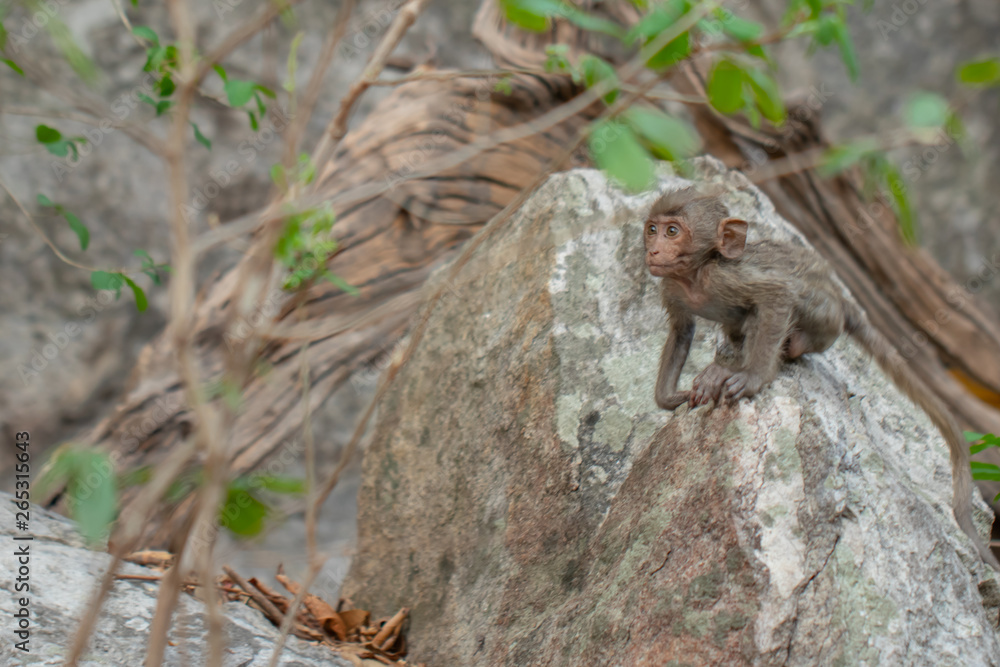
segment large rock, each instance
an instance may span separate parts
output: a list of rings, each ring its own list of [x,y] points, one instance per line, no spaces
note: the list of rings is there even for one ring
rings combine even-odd
[[[667,323],[641,253],[641,220],[656,195],[625,196],[592,170],[555,175],[470,261],[433,312],[425,337],[381,404],[379,422],[366,456],[360,498],[359,549],[344,589],[356,603],[386,614],[405,604],[412,608],[411,659],[431,664],[714,665],[1000,665],[995,583],[950,514],[951,472],[941,435],[853,343],[841,339],[829,352],[785,366],[773,386],[734,407],[663,412],[653,403],[653,382]],[[753,221],[751,236],[797,236],[756,189],[730,194],[730,212]],[[681,386],[711,360],[715,329],[702,322]],[[713,160],[700,163],[703,178],[741,182]],[[667,176],[661,189],[681,187],[683,179]]]
[[[0,615],[4,622],[0,665],[62,665],[82,616],[86,612],[92,592],[109,565],[110,555],[87,549],[69,520],[31,505],[28,532],[17,531],[13,497],[0,492],[0,537],[5,545],[0,551]],[[148,581],[122,580],[115,582],[81,662],[80,667],[117,667],[143,664],[158,593],[158,583]],[[223,608],[226,619],[227,647],[223,661],[224,667],[264,667],[268,665],[279,633],[262,614],[241,603],[229,602]],[[202,603],[183,593],[175,613],[164,662],[169,667],[204,664],[207,653],[207,627]],[[286,667],[351,667],[351,663],[327,649],[289,636],[279,664]],[[28,653],[13,647],[25,638],[15,636],[20,598],[29,599],[30,619]],[[15,590],[20,564],[14,552],[26,544],[29,551],[27,583],[31,590]],[[119,571],[126,574],[151,574],[149,570],[126,562]],[[13,541],[14,536],[33,536],[31,541]]]

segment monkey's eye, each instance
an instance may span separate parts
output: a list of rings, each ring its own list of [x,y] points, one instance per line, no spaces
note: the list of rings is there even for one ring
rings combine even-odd
[[[647,227],[647,234],[650,235],[656,235],[657,231],[656,225],[650,223]]]
[[[666,235],[670,237],[676,236],[680,230],[677,225],[669,225],[666,231]]]

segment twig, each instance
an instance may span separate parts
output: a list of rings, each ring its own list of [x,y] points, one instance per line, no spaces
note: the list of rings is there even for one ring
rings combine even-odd
[[[223,566],[224,573],[231,579],[258,604],[261,608],[271,619],[276,625],[282,625],[284,618],[284,614],[265,596],[261,592],[251,585],[237,573],[228,566]]]
[[[349,20],[354,10],[355,0],[344,0],[338,11],[335,23],[323,45],[320,55],[308,82],[302,102],[293,120],[286,139],[286,150],[284,160],[286,167],[291,167],[294,163],[300,141],[317,102],[321,91],[324,77],[336,53],[336,48],[346,31],[349,24]]]
[[[442,70],[434,70],[416,71],[396,79],[377,79],[369,84],[373,86],[392,87],[415,81],[429,80],[436,81],[444,81],[459,78],[478,78],[501,77],[516,74],[523,74],[543,76],[551,76],[561,74],[559,73],[529,68],[509,68],[507,69]]]
[[[300,608],[309,588],[313,582],[320,569],[316,563],[310,563],[305,580],[300,584],[300,588],[290,605],[287,613],[280,627],[279,636],[275,644],[274,649],[269,662],[269,667],[277,667],[280,654],[284,647],[288,636],[294,625],[298,610]]]
[[[138,45],[144,49],[148,46],[145,40],[134,33],[133,27],[122,6],[120,0],[111,0],[112,3],[119,18],[132,38]]]
[[[7,186],[4,181],[0,180],[0,188],[2,188],[16,205],[42,239],[52,250],[55,255],[63,262],[71,266],[89,271],[94,271],[99,269],[76,262],[65,255],[55,244],[41,228],[23,205]]]
[[[409,608],[403,607],[387,622],[371,640],[371,645],[381,650],[385,650],[383,645],[386,641],[401,624],[405,620],[409,613]]]
[[[330,122],[313,154],[313,164],[324,164],[329,154],[346,133],[347,127],[347,120],[354,104],[362,93],[366,91],[378,77],[385,66],[387,60],[406,32],[426,6],[430,0],[409,0],[401,9],[376,49],[362,74],[352,85],[342,100],[338,112]]]

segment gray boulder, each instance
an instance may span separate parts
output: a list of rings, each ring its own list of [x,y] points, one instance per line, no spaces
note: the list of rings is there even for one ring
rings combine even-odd
[[[342,592],[379,615],[411,607],[410,659],[436,665],[999,665],[997,584],[951,516],[951,471],[946,448],[938,431],[851,341],[842,339],[829,351],[789,365],[756,399],[730,407],[661,411],[653,403],[653,385],[667,321],[640,251],[642,220],[657,193],[629,196],[609,185],[597,170],[556,174],[472,258],[435,308],[424,337],[379,407],[380,416],[365,459],[360,502],[358,551]],[[752,220],[752,234],[799,238],[759,191],[712,159],[699,162],[699,177],[743,187],[726,198],[732,214]],[[714,354],[716,329],[702,321],[680,385],[684,388]],[[977,493],[976,504],[984,531],[992,517]],[[682,187],[684,180],[667,174],[659,190]]]

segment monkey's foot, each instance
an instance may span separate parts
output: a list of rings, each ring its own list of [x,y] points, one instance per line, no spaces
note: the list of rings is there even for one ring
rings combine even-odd
[[[656,401],[659,407],[666,410],[673,410],[689,400],[690,394],[692,392],[685,391],[677,392],[664,398],[657,396]]]
[[[759,377],[755,375],[742,372],[732,373],[732,376],[726,380],[724,394],[727,399],[734,402],[745,397],[750,397],[754,395],[759,391],[763,384]]]
[[[707,404],[711,401],[718,401],[722,390],[723,384],[733,376],[733,371],[715,363],[708,366],[694,379],[690,396],[690,404],[692,408]]]

